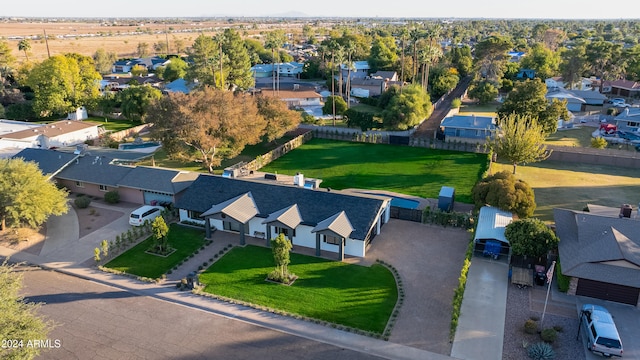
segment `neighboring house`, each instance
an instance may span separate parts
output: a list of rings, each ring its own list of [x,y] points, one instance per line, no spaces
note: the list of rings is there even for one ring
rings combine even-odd
[[[548,89],[564,88],[565,89],[585,91],[589,91],[597,89],[599,85],[599,81],[595,77],[591,78],[582,78],[578,83],[574,83],[572,87],[570,84],[565,83],[562,77],[554,77],[545,79],[545,83]]]
[[[554,209],[554,218],[556,226],[556,233],[560,239],[558,248],[561,264],[562,274],[571,277],[568,294],[585,296],[632,305],[639,306],[640,284],[640,222],[627,218],[612,217],[596,215],[585,212],[561,209]]]
[[[127,60],[119,60],[114,63],[112,67],[112,72],[115,73],[126,73],[130,72],[133,67],[136,63],[135,61],[130,59],[125,59]]]
[[[511,248],[509,243],[504,234],[507,225],[513,221],[513,214],[490,206],[484,206],[479,209],[478,222],[474,238],[474,251],[481,253],[485,253],[488,251],[492,253],[491,255],[506,255],[508,261],[511,254]],[[496,250],[500,252],[497,254],[493,252]]]
[[[343,82],[346,82],[346,79],[350,76],[352,80],[358,78],[363,78],[367,77],[369,73],[370,67],[367,61],[354,61],[352,65],[350,72],[349,71],[349,67],[345,64],[341,64],[340,68],[341,70],[341,75],[343,79]]]
[[[391,81],[395,82],[398,81],[398,76],[396,72],[394,71],[378,71],[376,72],[371,74],[370,77],[373,78],[378,79],[382,79],[386,81]]]
[[[164,86],[163,91],[165,94],[170,93],[180,92],[186,94],[190,93],[198,84],[194,82],[187,82],[184,78],[179,78],[169,83]]]
[[[614,118],[616,125],[619,130],[634,131],[640,131],[640,108],[625,108],[621,113]]]
[[[529,79],[534,79],[536,74],[534,69],[520,69],[516,76],[517,79],[522,79],[520,80]]]
[[[170,59],[166,59],[156,56],[151,57],[132,59],[119,60],[114,63],[112,67],[112,73],[130,73],[134,66],[139,65],[144,66],[148,71],[152,71],[156,70],[159,66],[165,66],[170,63]]]
[[[496,130],[496,125],[495,118],[491,117],[486,117],[473,115],[469,116],[463,115],[455,115],[444,118],[440,125],[444,133],[445,137],[460,137],[465,138],[480,139],[484,140],[488,137],[493,138]]]
[[[274,69],[273,64],[258,64],[256,65],[251,67],[250,69],[255,79],[256,78],[265,78],[272,77],[274,72]]]
[[[102,131],[99,124],[82,122],[82,121],[63,120],[40,126],[3,134],[0,134],[0,148],[41,148],[45,149],[55,147],[61,147],[70,146],[82,143],[86,141],[98,138]]]
[[[627,80],[623,80],[609,81],[604,81],[603,88],[603,92],[606,92],[605,88],[613,95],[625,97],[640,97],[640,82]]]
[[[562,77],[551,77],[553,78],[549,78],[545,79],[545,84],[548,89],[552,89],[565,88],[565,84]]]
[[[572,112],[579,112],[584,110],[586,103],[585,99],[578,96],[573,92],[562,88],[558,88],[552,89],[550,88],[545,96],[550,102],[552,99],[565,100],[567,101],[566,109]]]
[[[607,97],[599,92],[600,91],[595,91],[595,88],[591,90],[584,89],[586,90],[569,90],[569,92],[580,98],[584,100],[586,105],[597,106],[602,106],[607,99]]]
[[[286,102],[289,108],[301,107],[306,106],[318,106],[322,105],[322,96],[316,92],[311,90],[284,90],[274,91],[271,89],[261,89],[260,94],[263,96],[270,96],[275,97],[281,100]]]
[[[523,52],[512,51],[507,54],[510,58],[509,62],[519,62],[526,54],[527,53]]]
[[[139,204],[148,204],[164,202],[175,203],[183,191],[198,177],[198,173],[151,167],[137,167],[117,165],[115,157],[107,156],[117,151],[103,152],[94,154],[90,151],[86,153],[69,153],[58,151],[39,149],[26,149],[14,156],[37,163],[40,169],[57,183],[73,192],[102,198],[106,192],[115,191],[119,193],[121,201]],[[131,156],[129,153],[123,156]]]
[[[100,83],[100,87],[102,91],[113,91],[111,92],[121,91],[129,87],[133,84],[138,85],[149,85],[155,87],[159,87],[162,82],[160,79],[153,74],[150,74],[146,76],[133,76],[107,75],[103,76],[103,79]]]
[[[278,72],[280,77],[293,77],[298,78],[302,72],[304,67],[304,63],[292,62],[287,63],[273,64],[258,64],[250,68],[255,78],[265,78],[273,76],[274,72]]]
[[[209,237],[213,229],[238,233],[243,244],[245,235],[264,238],[265,242],[281,233],[285,234],[292,242],[293,246],[300,246],[315,249],[318,256],[322,251],[335,252],[341,260],[346,255],[365,257],[367,247],[389,219],[390,213],[390,198],[369,197],[324,190],[312,190],[301,187],[207,175],[201,175],[185,192],[176,205],[180,210],[180,221],[195,221],[205,225]]]

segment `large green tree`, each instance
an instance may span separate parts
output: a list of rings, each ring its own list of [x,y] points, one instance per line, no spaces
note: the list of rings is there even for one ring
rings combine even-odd
[[[13,64],[15,62],[15,58],[12,54],[9,45],[6,41],[0,41],[0,86],[2,83],[4,78],[9,74],[10,68]]]
[[[38,313],[39,305],[31,302],[27,302],[21,294],[22,282],[22,269],[17,269],[18,265],[11,265],[4,261],[0,266],[0,337],[3,342],[3,348],[0,352],[0,356],[4,359],[32,359],[39,355],[41,348],[37,346],[29,346],[27,342],[35,340],[46,339],[50,329],[53,327],[53,323],[42,318]],[[62,345],[58,343],[52,345]]]
[[[487,104],[493,101],[495,101],[499,93],[499,91],[495,84],[490,81],[486,80],[482,80],[478,81],[475,81],[472,83],[468,92],[468,96],[472,99],[478,100],[481,105]]]
[[[338,96],[329,96],[325,102],[322,108],[323,114],[333,114],[335,110],[335,115],[344,115],[348,107],[346,101],[342,97]]]
[[[39,226],[43,223],[52,215],[60,215],[67,212],[66,191],[58,188],[43,175],[36,164],[32,162],[27,162],[19,159],[0,159],[0,227],[4,230],[8,227],[30,226],[34,228]]]
[[[570,89],[573,89],[574,85],[579,82],[584,74],[587,70],[586,54],[585,47],[581,45],[578,45],[571,48],[565,48],[560,51],[561,61],[559,69],[564,81],[568,84]]]
[[[560,101],[556,100],[549,102],[546,98],[547,89],[545,83],[538,78],[522,81],[515,84],[513,89],[498,111],[499,120],[505,119],[511,115],[519,115],[522,119],[527,118],[536,119],[547,136],[556,132],[559,119],[567,120],[569,116],[565,101]]]
[[[507,171],[502,171],[486,177],[478,182],[472,189],[472,197],[477,208],[487,205],[493,206],[505,211],[508,211],[517,214],[519,218],[525,218],[530,217],[534,213],[536,206],[534,193],[530,186],[525,182],[517,179]]]
[[[118,96],[121,106],[122,114],[128,119],[132,121],[144,121],[145,119],[148,107],[155,101],[162,97],[162,93],[157,89],[148,85],[144,85],[140,86],[131,86],[120,92]]]
[[[406,130],[411,128],[419,124],[430,115],[433,109],[428,93],[418,84],[413,84],[403,88],[401,93],[396,89],[396,95],[391,98],[382,115],[384,126],[389,129]]]
[[[476,64],[481,75],[485,78],[495,83],[499,83],[502,77],[502,70],[504,63],[508,60],[507,52],[513,48],[513,44],[508,38],[499,36],[491,36],[477,43],[475,51]]]
[[[153,103],[148,110],[147,117],[153,119],[152,138],[162,141],[163,147],[170,156],[192,160],[200,160],[212,173],[215,166],[219,166],[221,159],[233,157],[240,153],[246,145],[258,143],[263,135],[267,124],[265,119],[260,114],[254,98],[246,94],[235,94],[231,92],[203,87],[202,90],[192,92],[188,94],[175,93],[164,96]]]
[[[602,92],[602,88],[604,81],[614,79],[621,75],[624,71],[624,60],[622,56],[622,48],[621,44],[616,44],[605,41],[595,41],[586,45],[585,51],[587,62],[589,65],[593,74],[602,80],[600,83],[600,92]]]
[[[460,47],[457,46],[451,49],[449,53],[450,60],[453,66],[457,69],[459,74],[463,77],[466,76],[472,72],[473,64],[473,58],[470,47],[467,45]]]
[[[394,66],[398,61],[397,48],[396,50],[395,39],[392,37],[376,37],[373,42],[368,59],[369,66],[372,72],[375,72],[379,70],[392,70]]]
[[[559,240],[552,230],[541,220],[536,218],[527,218],[514,221],[507,225],[505,229],[505,238],[508,240],[514,255],[530,256],[536,258],[541,257],[557,247]]]
[[[220,77],[216,73],[220,63],[223,59],[220,58],[218,48],[212,37],[202,34],[196,38],[189,52],[191,63],[186,74],[185,78],[190,81],[197,80],[200,84],[212,86],[216,86],[216,79]]]
[[[170,82],[185,77],[187,70],[188,66],[186,62],[180,58],[171,58],[170,62],[164,68],[162,72],[162,76],[165,81]]]
[[[560,58],[557,52],[551,50],[540,44],[534,44],[525,57],[520,61],[521,68],[526,69],[532,69],[536,71],[536,76],[544,80],[557,75],[559,71]]]
[[[96,70],[101,74],[108,74],[112,72],[113,65],[116,60],[116,54],[112,52],[107,52],[105,49],[101,48],[95,51],[93,56],[93,60],[95,64]]]
[[[549,157],[550,152],[544,144],[545,138],[545,133],[535,118],[529,118],[515,115],[511,115],[506,118],[501,120],[498,134],[492,139],[487,139],[487,144],[493,153],[494,153],[501,159],[505,159],[513,165],[513,174],[515,174],[518,164],[543,161]]]
[[[29,61],[28,54],[28,53],[31,49],[31,44],[29,39],[23,39],[19,41],[18,46],[19,51],[23,51],[25,56],[26,61]]]
[[[101,76],[96,70],[93,60],[89,57],[77,54],[66,54],[53,56],[34,66],[28,75],[26,83],[34,92],[33,109],[41,116],[49,116],[53,114],[65,114],[77,108],[94,102],[99,97],[99,83]]]
[[[243,40],[238,32],[232,29],[225,29],[224,34],[224,39],[222,43],[222,50],[226,57],[227,76],[226,81],[230,84],[232,84],[243,90],[247,89],[254,86],[254,80],[253,75],[251,72],[251,63],[248,51]]]

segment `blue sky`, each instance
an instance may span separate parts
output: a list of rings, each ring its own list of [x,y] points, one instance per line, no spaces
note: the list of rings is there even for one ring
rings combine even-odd
[[[535,1],[501,0],[482,1],[476,0],[438,1],[430,0],[405,0],[383,1],[377,0],[361,1],[325,0],[321,1],[291,0],[165,0],[143,1],[121,0],[98,1],[74,0],[4,0],[0,16],[51,17],[191,17],[214,16],[263,16],[278,15],[292,12],[301,13],[311,16],[378,17],[411,17],[504,18],[550,18],[573,19],[601,19],[640,18],[640,0],[617,0],[614,5],[600,0],[541,0]]]

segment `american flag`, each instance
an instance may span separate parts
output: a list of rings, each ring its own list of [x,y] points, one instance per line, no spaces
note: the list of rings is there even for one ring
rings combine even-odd
[[[549,284],[552,280],[555,266],[556,263],[557,262],[553,261],[551,266],[548,270],[546,274],[547,282],[549,282]]]

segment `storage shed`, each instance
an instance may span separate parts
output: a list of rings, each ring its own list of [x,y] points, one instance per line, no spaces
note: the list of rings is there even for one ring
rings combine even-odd
[[[442,211],[449,212],[453,210],[455,197],[455,190],[453,187],[443,186],[440,191],[438,199],[438,208]]]

